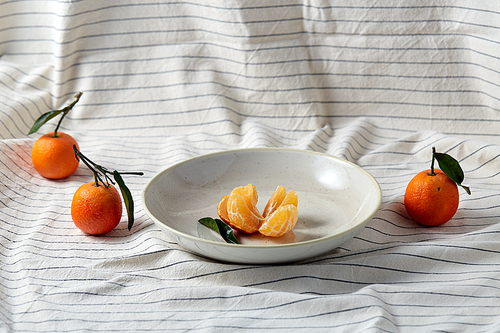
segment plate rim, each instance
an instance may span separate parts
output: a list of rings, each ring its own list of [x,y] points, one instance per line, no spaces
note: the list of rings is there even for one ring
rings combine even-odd
[[[165,228],[174,234],[180,237],[187,238],[194,242],[201,242],[207,244],[226,248],[267,249],[306,246],[316,243],[325,242],[342,237],[350,233],[368,223],[379,210],[382,202],[382,193],[380,185],[376,179],[368,172],[358,165],[345,159],[328,154],[304,149],[270,147],[254,148],[246,148],[223,150],[216,152],[195,156],[173,164],[158,172],[155,176],[150,179],[142,191],[141,198],[142,207],[150,219],[161,228]],[[239,244],[234,244],[215,241],[194,236],[181,232],[159,221],[149,210],[146,204],[147,191],[156,179],[166,172],[183,164],[191,162],[198,159],[207,158],[217,155],[238,153],[239,152],[252,152],[255,151],[278,151],[302,153],[317,155],[333,159],[340,163],[344,163],[360,171],[366,175],[370,181],[374,184],[377,191],[377,206],[365,220],[337,234],[294,243],[282,244],[261,245]]]

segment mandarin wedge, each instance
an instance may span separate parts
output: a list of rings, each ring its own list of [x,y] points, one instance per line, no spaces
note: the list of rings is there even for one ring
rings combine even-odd
[[[227,200],[227,211],[229,220],[229,224],[233,227],[246,233],[253,233],[258,231],[262,222],[262,218],[259,213],[255,206],[248,206],[247,201],[244,196],[239,193],[233,191],[229,196]]]
[[[292,229],[295,225],[298,219],[298,199],[296,194],[292,189],[286,194],[286,190],[283,186],[279,186],[271,197],[267,204],[263,214],[265,218],[259,230],[260,233],[266,236],[275,237],[280,237]]]
[[[221,219],[223,221],[226,223],[230,224],[229,218],[227,210],[227,204],[229,197],[229,195],[225,195],[227,196],[222,197],[217,207],[217,211],[218,215]]]
[[[296,193],[293,191],[286,192],[285,186],[278,186],[266,205],[262,216],[257,208],[258,196],[254,185],[250,184],[247,185],[234,188],[229,196],[222,197],[217,207],[217,212],[220,218],[234,228],[247,233],[254,233],[258,231],[264,236],[279,237],[291,230],[295,225],[298,219],[298,199]]]
[[[298,210],[296,206],[292,204],[282,206],[278,207],[272,214],[265,219],[263,223],[259,229],[259,232],[265,236],[274,237],[279,237],[283,235],[292,229],[295,225],[298,219]]]
[[[258,200],[258,195],[255,186],[249,183],[248,185],[234,188],[232,192],[230,193],[236,193],[241,195],[244,197],[246,204],[254,213],[256,215],[260,218],[262,218],[261,214],[260,213],[256,207]]]
[[[265,207],[262,215],[264,218],[271,214],[273,212],[280,206],[286,195],[286,190],[284,186],[281,185],[277,187],[277,188],[271,197],[268,201]]]
[[[296,191],[290,190],[286,195],[280,206],[284,206],[290,204],[294,205],[294,206],[298,207],[298,198],[295,192]]]

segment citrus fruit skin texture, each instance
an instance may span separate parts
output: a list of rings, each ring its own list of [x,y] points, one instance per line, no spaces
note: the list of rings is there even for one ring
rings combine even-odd
[[[459,202],[459,194],[457,185],[439,169],[434,169],[435,176],[430,175],[430,168],[417,174],[409,183],[406,190],[404,198],[404,205],[407,212],[414,221],[420,224],[428,226],[437,226],[445,223],[451,219],[455,214],[458,208]]]
[[[61,179],[69,176],[78,169],[79,162],[76,158],[73,148],[74,144],[79,150],[79,147],[75,139],[71,136],[62,132],[58,132],[58,137],[54,137],[54,132],[50,132],[40,137],[33,146],[32,151],[32,163],[37,172],[44,177],[50,179]]]
[[[115,228],[120,222],[122,215],[122,203],[120,195],[115,187],[110,184],[108,189],[100,182],[100,186],[96,186],[94,181],[82,185],[78,188],[73,197],[71,208],[71,214],[74,224],[82,231],[88,234],[95,235],[101,235],[107,233]]]

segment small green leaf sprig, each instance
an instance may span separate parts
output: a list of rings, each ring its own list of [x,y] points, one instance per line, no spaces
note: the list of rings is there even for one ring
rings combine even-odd
[[[434,170],[434,161],[437,160],[440,168],[447,176],[459,186],[460,186],[470,195],[471,193],[470,188],[466,186],[462,185],[464,178],[464,173],[458,161],[449,155],[444,153],[437,153],[435,147],[432,147],[432,154],[431,171],[430,175],[433,176],[435,175]]]
[[[130,231],[133,225],[134,221],[134,207],[133,198],[129,189],[125,184],[121,175],[138,175],[142,176],[144,172],[119,172],[115,170],[111,171],[104,167],[93,162],[83,154],[79,151],[75,144],[72,149],[74,150],[76,159],[83,162],[94,174],[95,186],[101,186],[99,182],[103,184],[106,188],[110,188],[110,183],[114,185],[115,184],[111,178],[107,174],[112,175],[119,187],[126,207],[128,218],[128,230]]]
[[[211,229],[218,233],[227,243],[236,244],[240,244],[236,237],[234,236],[232,228],[222,221],[223,220],[218,219],[214,219],[210,217],[206,217],[198,220],[198,222]]]
[[[78,102],[83,93],[80,92],[75,95],[75,99],[72,103],[65,107],[59,110],[53,110],[45,113],[40,116],[35,122],[30,130],[27,135],[33,134],[39,130],[41,126],[42,126],[50,120],[55,117],[61,114],[62,115],[54,131],[54,137],[58,137],[57,132],[64,118],[68,113]]]

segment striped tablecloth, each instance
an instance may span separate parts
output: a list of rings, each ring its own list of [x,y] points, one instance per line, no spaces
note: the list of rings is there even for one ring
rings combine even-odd
[[[315,332],[500,332],[500,7],[499,2],[439,1],[180,1],[5,0],[0,2],[0,332],[233,332]],[[191,253],[172,240],[151,221],[141,205],[140,196],[147,182],[163,169],[189,158],[213,152],[250,147],[283,147],[323,152],[356,163],[374,176],[382,187],[383,201],[378,213],[354,239],[323,255],[292,264],[263,266],[220,263]],[[145,176],[125,178],[135,200],[136,221],[129,233],[125,213],[118,228],[101,238],[85,235],[71,222],[70,207],[74,191],[93,177],[82,164],[71,177],[58,181],[43,179],[31,165],[31,149],[37,138],[55,127],[55,119],[28,137],[30,126],[42,113],[68,105],[79,90],[84,94],[59,129],[75,137],[85,155],[105,166],[124,171],[143,171]],[[429,167],[432,147],[456,157],[462,166],[471,196],[460,189],[460,207],[453,220],[432,229],[415,224],[407,215],[402,202],[406,186],[414,174]]]

